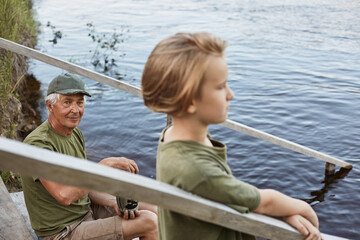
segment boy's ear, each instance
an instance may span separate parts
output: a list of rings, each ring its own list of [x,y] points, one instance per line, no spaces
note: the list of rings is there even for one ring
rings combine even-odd
[[[188,106],[187,111],[188,114],[192,114],[196,113],[197,110],[196,105],[194,101],[194,99],[191,104]]]

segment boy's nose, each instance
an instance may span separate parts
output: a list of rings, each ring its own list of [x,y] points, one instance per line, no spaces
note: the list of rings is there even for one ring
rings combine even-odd
[[[229,100],[233,99],[234,95],[234,94],[230,87],[228,86],[226,87],[228,88],[227,95],[227,100]]]

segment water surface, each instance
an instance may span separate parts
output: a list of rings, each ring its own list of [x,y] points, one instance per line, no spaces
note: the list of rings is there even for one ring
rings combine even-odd
[[[360,239],[360,170],[360,150],[359,146],[360,134],[360,2],[355,0],[341,1],[334,0],[322,1],[215,1],[185,0],[180,2],[172,1],[110,0],[96,1],[74,0],[70,1],[34,0],[34,5],[41,28],[37,49],[51,55],[97,71],[139,87],[143,66],[149,54],[158,41],[174,33],[184,31],[210,31],[227,40],[229,44],[226,57],[229,67],[229,84],[236,95],[230,106],[229,118],[252,127],[350,162],[355,167],[349,172],[339,171],[334,179],[324,179],[324,162],[291,151],[219,126],[210,126],[212,136],[226,143],[228,147],[228,160],[235,176],[261,188],[273,188],[291,196],[309,201],[319,217],[321,232],[353,239]],[[154,114],[144,107],[140,98],[88,79],[84,79],[93,95],[88,101],[83,119],[79,127],[84,132],[88,158],[94,162],[109,156],[125,156],[137,161],[142,175],[155,178],[155,158],[158,136],[167,122],[163,114]],[[94,68],[91,62],[96,45],[89,36],[88,22],[94,25],[96,34],[112,35],[115,28],[122,42],[116,52],[104,53],[115,59],[116,66],[105,72],[102,67]],[[44,94],[51,79],[64,71],[36,61],[31,61],[30,71],[41,82]],[[63,34],[54,45],[52,41],[57,30]],[[43,120],[47,116],[43,106]]]

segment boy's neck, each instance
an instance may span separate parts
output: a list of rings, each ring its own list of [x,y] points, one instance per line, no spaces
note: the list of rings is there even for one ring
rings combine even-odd
[[[213,145],[211,143],[207,136],[208,130],[208,125],[203,124],[194,120],[190,118],[181,118],[173,117],[173,125],[165,132],[164,141],[164,142],[168,142],[178,140],[196,141],[197,142],[204,145],[211,146]]]

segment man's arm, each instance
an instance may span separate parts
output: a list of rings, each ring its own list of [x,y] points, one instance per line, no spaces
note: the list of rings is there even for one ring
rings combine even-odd
[[[73,202],[82,198],[87,194],[89,193],[89,190],[79,188],[65,185],[50,181],[43,179],[39,179],[42,184],[51,195],[61,204],[67,206],[71,204]]]
[[[68,206],[73,202],[78,200],[82,198],[89,193],[89,190],[71,186],[61,184],[43,179],[39,180],[46,189],[60,204]],[[138,167],[134,161],[123,157],[111,157],[100,160],[99,164],[104,165],[137,174],[139,171]]]
[[[138,174],[139,172],[138,166],[137,165],[134,160],[129,159],[122,157],[108,157],[110,158],[105,158],[100,161],[99,164],[105,165],[111,167],[126,171],[132,173]]]
[[[118,214],[119,215],[120,215],[120,211],[116,211],[120,209],[116,208],[117,205],[116,198],[116,197],[107,193],[99,192],[95,191],[91,191],[90,193],[89,191],[89,197],[93,203],[104,206],[113,207]]]
[[[90,197],[91,201],[99,205],[108,206],[114,208],[115,212],[120,216],[122,216],[126,219],[132,219],[137,217],[140,216],[140,212],[138,210],[134,211],[130,211],[130,215],[126,210],[123,215],[118,206],[116,201],[116,197],[106,193],[94,191],[89,192],[89,199]],[[137,165],[134,160],[131,160],[123,157],[119,158],[114,157],[110,157],[108,158],[103,159],[98,163],[100,164],[108,166],[122,170],[132,173],[138,174],[139,170]]]

